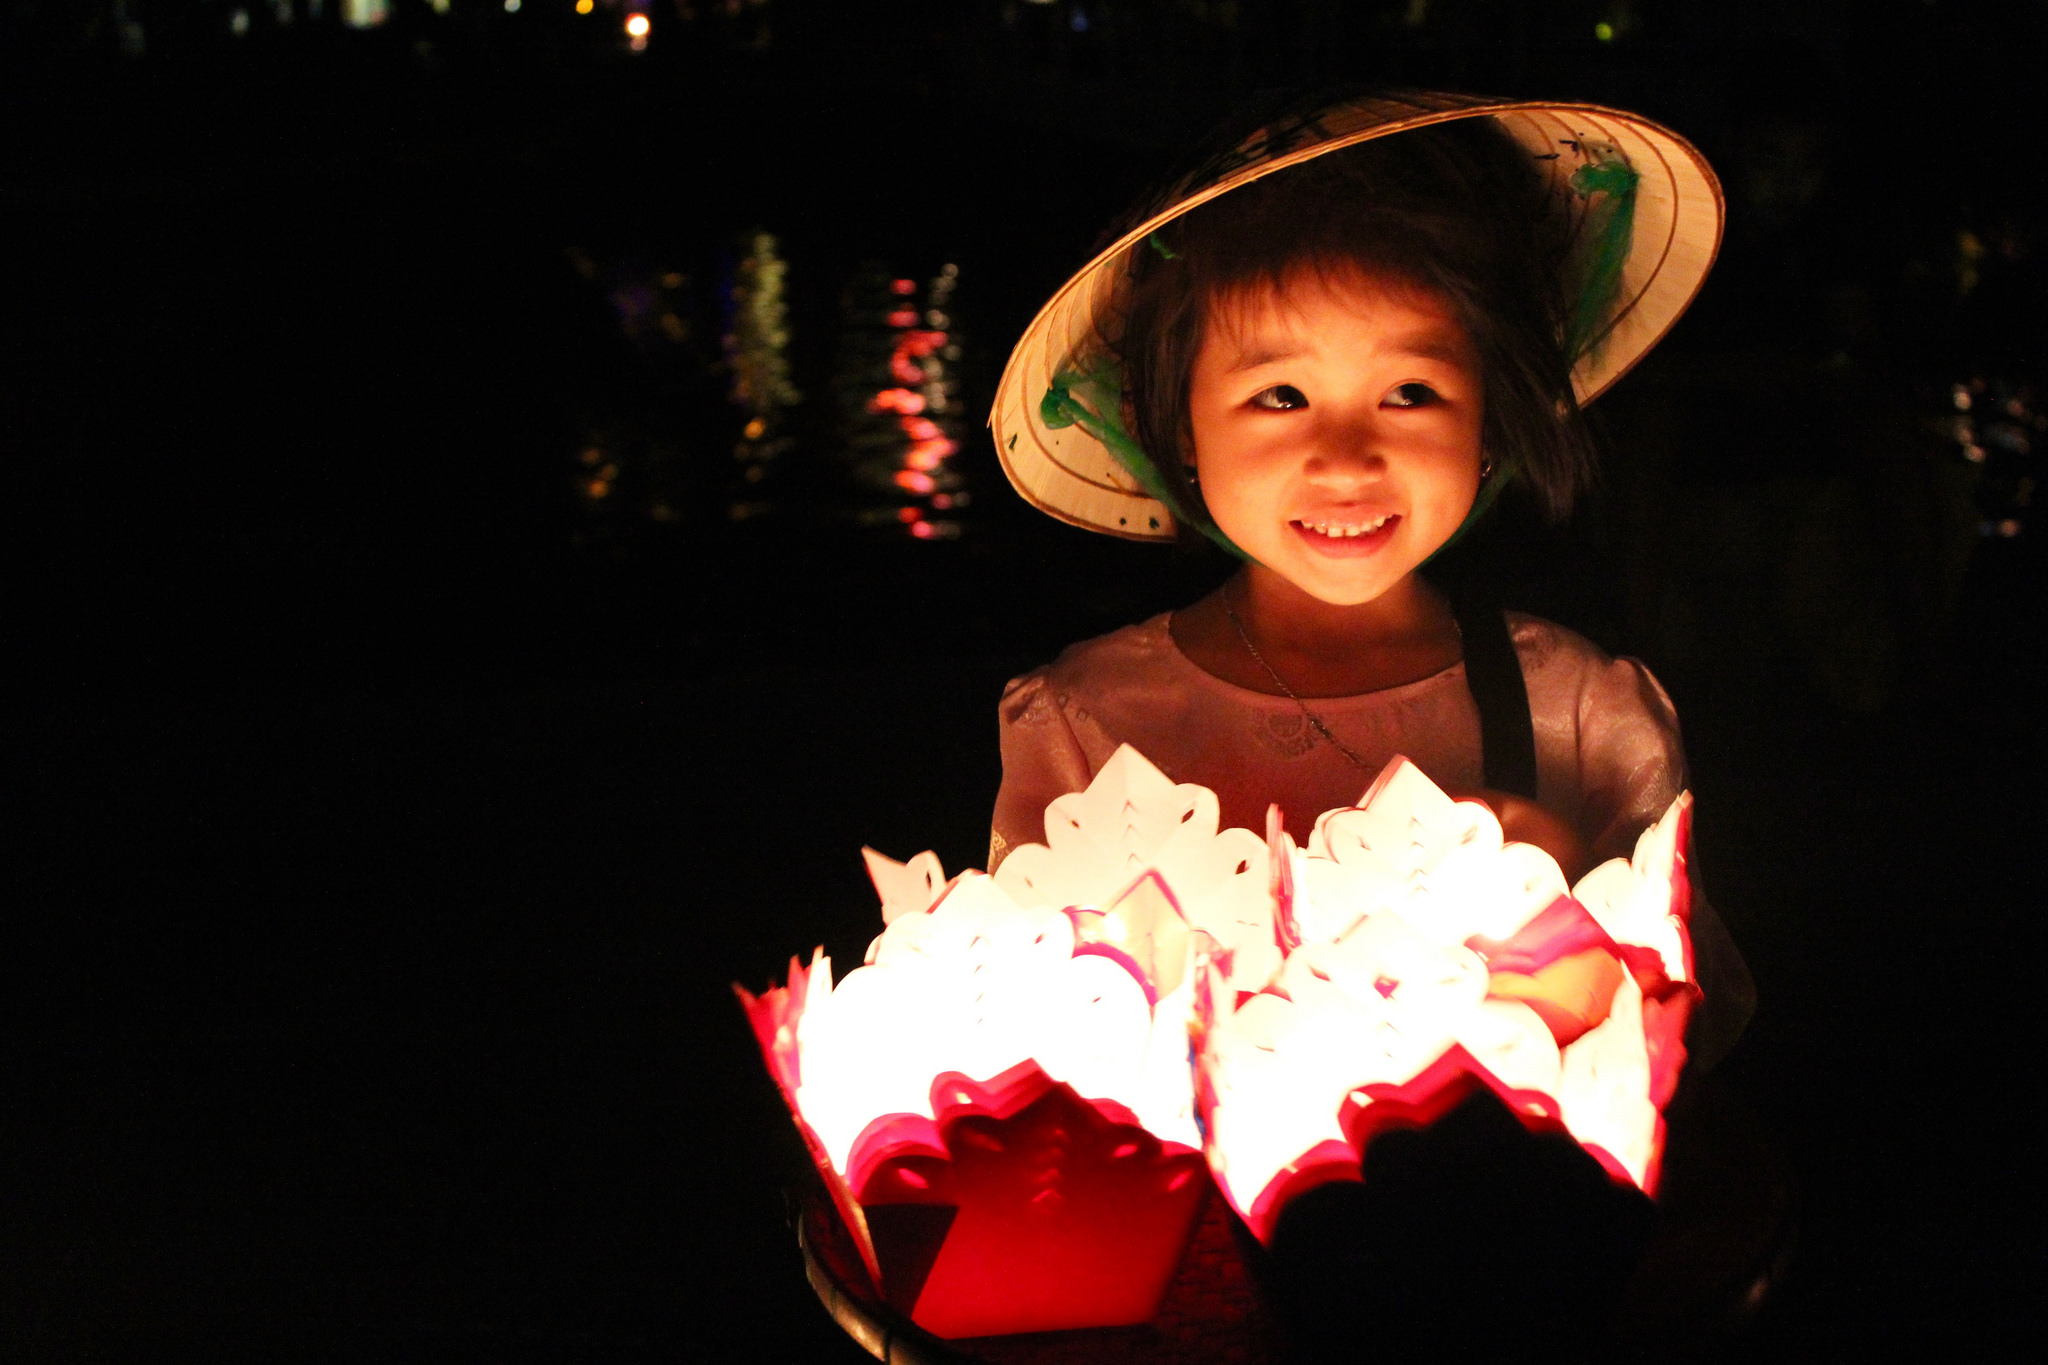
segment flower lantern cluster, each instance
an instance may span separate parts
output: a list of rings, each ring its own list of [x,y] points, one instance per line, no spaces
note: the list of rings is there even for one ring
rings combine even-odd
[[[904,864],[867,852],[885,923],[862,965],[834,986],[823,956],[759,998],[740,990],[767,1059],[882,1295],[929,1330],[950,1337],[1141,1322],[1151,1317],[1186,1245],[1209,1175],[1260,1238],[1293,1195],[1329,1179],[1358,1179],[1364,1144],[1386,1124],[1426,1122],[1479,1086],[1491,1087],[1527,1125],[1566,1129],[1619,1180],[1654,1190],[1664,1105],[1683,1059],[1682,1032],[1692,1002],[1683,857],[1689,802],[1682,796],[1635,849],[1570,886],[1548,853],[1508,841],[1484,804],[1452,801],[1404,759],[1391,764],[1357,807],[1325,813],[1301,849],[1271,816],[1266,836],[1222,827],[1214,793],[1170,780],[1126,745],[1088,787],[1047,807],[1045,844],[1017,847],[992,876],[970,871],[949,880],[929,852]]]
[[[1297,938],[1272,983],[1238,1004],[1220,984],[1205,991],[1197,1075],[1209,1130],[1208,1155],[1221,1189],[1262,1239],[1289,1198],[1328,1179],[1358,1179],[1364,1144],[1385,1125],[1427,1122],[1483,1084],[1532,1127],[1563,1127],[1618,1179],[1654,1192],[1662,1119],[1683,1060],[1682,1032],[1697,994],[1689,974],[1683,849],[1691,801],[1683,794],[1642,838],[1631,860],[1610,860],[1570,889],[1552,857],[1533,845],[1503,842],[1500,824],[1481,802],[1453,802],[1405,759],[1394,760],[1357,807],[1324,813],[1304,851],[1276,826],[1272,833],[1279,919]]]

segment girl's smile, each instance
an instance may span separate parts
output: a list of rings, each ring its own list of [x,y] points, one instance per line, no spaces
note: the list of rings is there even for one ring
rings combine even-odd
[[[1267,287],[1215,309],[1191,375],[1188,406],[1198,484],[1214,522],[1265,571],[1319,602],[1337,607],[1360,607],[1409,584],[1410,574],[1454,534],[1473,504],[1480,482],[1483,387],[1477,349],[1447,299],[1403,282],[1360,274],[1328,276],[1303,268],[1279,291]]]

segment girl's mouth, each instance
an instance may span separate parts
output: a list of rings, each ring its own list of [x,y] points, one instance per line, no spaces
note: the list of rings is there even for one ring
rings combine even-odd
[[[1382,513],[1368,516],[1298,519],[1290,521],[1289,529],[1313,551],[1327,556],[1346,557],[1370,554],[1386,543],[1401,520],[1398,514]]]

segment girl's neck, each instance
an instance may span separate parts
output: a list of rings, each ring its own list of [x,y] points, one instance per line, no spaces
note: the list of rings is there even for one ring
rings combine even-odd
[[[1227,682],[1275,696],[1289,690],[1301,698],[1354,696],[1432,677],[1460,660],[1463,654],[1455,619],[1442,596],[1414,574],[1367,603],[1341,607],[1316,599],[1260,565],[1249,565],[1208,598],[1173,616],[1170,629],[1176,643],[1193,663]]]

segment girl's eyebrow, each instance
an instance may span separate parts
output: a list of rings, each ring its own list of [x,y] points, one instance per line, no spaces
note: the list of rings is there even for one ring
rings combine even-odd
[[[1224,373],[1231,374],[1252,370],[1273,363],[1298,358],[1302,353],[1299,348],[1280,346],[1267,346],[1239,352]]]
[[[1397,339],[1380,349],[1384,355],[1433,361],[1451,366],[1465,366],[1470,358],[1458,340],[1432,330]],[[1235,374],[1256,369],[1269,364],[1300,358],[1305,353],[1301,347],[1282,343],[1259,345],[1239,352],[1225,369],[1225,374]]]

